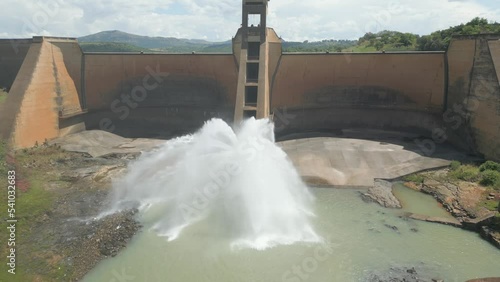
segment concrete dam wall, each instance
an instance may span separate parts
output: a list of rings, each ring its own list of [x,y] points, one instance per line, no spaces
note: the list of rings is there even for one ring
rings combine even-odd
[[[64,130],[59,127],[59,118],[70,113],[81,113],[81,92],[79,92],[81,79],[81,50],[76,40],[53,38],[34,37],[33,40],[10,88],[8,97],[0,109],[0,134],[2,138],[10,140],[17,148],[28,147],[65,134]],[[1,79],[6,81],[10,76],[6,76]],[[81,126],[80,130],[85,128]]]
[[[219,117],[231,121],[234,109],[238,69],[232,54],[193,54],[103,54],[85,54],[85,103],[89,113],[86,119],[87,127],[93,129],[106,127],[121,135],[149,137],[160,136],[169,137],[193,131],[202,126],[203,122],[213,117]]]
[[[10,89],[21,67],[30,47],[32,43],[32,39],[0,39],[0,88]]]
[[[271,93],[271,107],[277,111],[287,111],[299,117],[286,124],[280,124],[280,120],[276,118],[277,126],[286,128],[280,134],[359,127],[414,131],[426,126],[422,133],[429,132],[436,114],[441,113],[444,105],[445,86],[444,53],[425,54],[309,54],[276,56],[274,72],[270,76],[272,88]],[[99,122],[109,118],[115,131],[131,137],[161,135],[170,136],[193,131],[200,127],[204,121],[212,117],[220,117],[231,122],[234,109],[238,68],[233,55],[201,55],[103,54],[85,54],[85,67],[86,108],[94,118],[87,118],[87,127],[92,128],[102,127]],[[145,80],[154,87],[149,90],[143,85]],[[407,119],[408,110],[414,113],[414,119]],[[124,99],[128,95],[132,101],[129,106]],[[427,118],[427,123],[422,125],[422,118]],[[160,77],[155,81],[155,73]]]
[[[447,52],[363,53],[282,54],[279,47],[268,55],[269,102],[276,126],[277,137],[312,132],[337,132],[344,129],[363,128],[412,132],[436,142],[436,130],[444,130],[446,137],[438,142],[449,142],[468,151],[494,159],[499,159],[500,130],[499,47],[498,37],[479,36],[453,39]],[[82,53],[75,39],[36,38],[30,44],[0,115],[0,133],[17,147],[31,146],[35,143],[80,130],[102,129],[130,137],[171,137],[197,130],[208,118],[219,117],[231,122],[234,116],[240,66],[236,54],[164,54]],[[0,49],[2,56],[16,59],[2,60],[3,66],[10,69],[1,73],[0,81],[7,81],[23,56],[13,54],[9,48]],[[456,110],[461,104],[466,111]]]
[[[428,134],[438,121],[435,115],[442,112],[445,100],[446,84],[444,53],[392,53],[382,54],[364,53],[346,54],[283,54],[275,77],[271,94],[271,106],[279,112],[285,112],[297,117],[283,122],[277,119],[277,126],[283,129],[283,135],[302,132],[339,130],[347,128],[365,128],[419,132]]]
[[[464,148],[496,160],[500,160],[500,40],[500,35],[484,35],[475,37],[463,37],[455,38],[451,43],[448,51],[449,71],[449,86],[447,104],[447,110],[443,116],[447,124],[447,128],[458,133],[457,139],[450,141],[455,144],[460,145]]]

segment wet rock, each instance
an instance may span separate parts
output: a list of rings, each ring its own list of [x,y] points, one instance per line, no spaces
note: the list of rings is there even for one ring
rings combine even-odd
[[[489,232],[487,236],[481,226],[488,226],[491,228],[497,228],[496,225],[500,226],[500,224],[495,224],[493,218],[495,213],[484,207],[482,203],[485,199],[494,200],[500,200],[498,192],[488,190],[476,183],[472,183],[463,181],[459,181],[452,183],[447,182],[446,177],[441,177],[449,172],[446,170],[439,170],[425,173],[425,179],[421,189],[422,192],[432,195],[435,199],[443,205],[443,207],[455,217],[456,221],[443,220],[439,218],[416,215],[411,216],[415,219],[451,225],[472,231],[477,232],[481,231],[486,239],[496,246],[500,248],[500,240],[490,239],[500,232]],[[500,204],[497,210],[500,211]]]
[[[386,224],[384,224],[384,226],[398,233],[400,233],[398,227],[392,225]]]
[[[81,168],[67,171],[63,172],[61,176],[61,180],[69,182],[74,182],[86,177],[88,177],[96,173],[101,167],[97,165],[94,166]]]
[[[362,198],[365,202],[375,202],[386,208],[402,208],[402,207],[398,199],[393,195],[392,190],[392,183],[384,180],[376,179],[374,183],[374,187],[369,188],[367,192],[360,194]]]
[[[109,182],[113,179],[115,179],[119,177],[125,173],[126,171],[126,167],[119,165],[111,165],[107,166],[103,166],[93,174],[92,179],[97,182]]]
[[[429,222],[436,223],[453,226],[458,227],[462,227],[462,223],[457,220],[452,218],[448,219],[449,218],[434,217],[423,215],[410,213],[406,213],[405,216],[412,219]]]
[[[412,269],[407,269],[407,271],[405,272],[412,274],[416,274],[417,273],[414,267],[410,268]]]
[[[439,279],[433,278],[426,274],[425,274],[423,270],[418,270],[414,267],[392,267],[386,271],[375,271],[368,275],[368,277],[362,281],[373,282],[427,282],[442,281]]]
[[[99,220],[95,220],[92,224],[88,225],[87,229],[83,229],[84,234],[81,234],[81,239],[76,241],[73,247],[75,249],[84,249],[84,253],[77,253],[72,258],[75,264],[75,268],[77,272],[74,276],[80,277],[95,266],[103,258],[116,256],[126,245],[133,236],[137,233],[141,226],[135,219],[134,216],[137,210],[130,210],[110,215]]]
[[[497,232],[491,228],[487,226],[481,226],[479,234],[480,232],[481,237],[488,241],[500,249],[500,232]]]

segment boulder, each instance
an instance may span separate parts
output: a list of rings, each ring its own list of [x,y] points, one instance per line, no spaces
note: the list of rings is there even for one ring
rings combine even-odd
[[[386,208],[398,208],[398,209],[402,208],[401,204],[397,198],[393,195],[392,190],[392,184],[391,182],[379,179],[376,179],[373,187],[369,188],[366,193],[361,193],[362,199],[367,202],[375,202]]]

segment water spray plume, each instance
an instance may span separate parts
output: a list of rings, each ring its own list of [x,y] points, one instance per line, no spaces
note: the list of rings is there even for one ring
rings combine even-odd
[[[256,120],[252,118],[243,122],[240,128],[235,132],[230,126],[220,119],[211,119],[197,133],[168,141],[158,150],[144,154],[136,161],[130,165],[128,175],[114,183],[113,198],[113,212],[135,206],[139,208],[144,220],[151,222],[154,230],[160,235],[172,240],[178,238],[183,230],[193,225],[208,221],[217,235],[227,237],[233,248],[247,248],[264,249],[277,245],[301,242],[319,242],[320,238],[313,229],[309,221],[314,214],[311,208],[314,198],[286,155],[274,142],[274,126],[268,119]]]

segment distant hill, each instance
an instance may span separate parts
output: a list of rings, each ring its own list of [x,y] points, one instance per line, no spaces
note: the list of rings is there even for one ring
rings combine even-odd
[[[356,46],[359,42],[356,40],[324,40],[320,41],[312,42],[307,41],[301,42],[293,42],[283,41],[283,51],[286,52],[327,52],[325,51],[334,52],[340,52],[345,49]]]
[[[500,24],[483,18],[474,18],[470,22],[422,36],[416,34],[385,30],[375,33],[368,32],[358,40],[325,40],[314,42],[297,42],[283,41],[283,52],[289,52],[374,52],[383,50],[388,51],[445,51],[452,37],[456,35],[470,35],[484,33],[500,33]],[[135,35],[115,30],[113,31],[105,31],[82,37],[78,39],[82,48],[86,52],[158,52],[181,53],[199,52],[204,53],[232,53],[232,47],[231,40],[224,42],[209,42],[204,40],[184,39],[169,37],[152,37]]]
[[[453,36],[466,35],[472,35],[490,33],[500,33],[500,23],[494,22],[489,22],[488,19],[476,17],[469,22],[434,32],[429,35],[425,35],[421,36],[416,34],[385,30],[377,33],[367,33],[359,39],[358,45],[349,50],[356,52],[364,52],[385,50],[386,51],[446,51]]]
[[[81,49],[85,52],[142,52],[151,52],[153,50],[124,43],[108,42],[80,42]]]
[[[111,31],[105,31],[90,35],[77,38],[83,47],[86,43],[110,43],[108,42],[128,44],[126,46],[133,46],[143,48],[154,51],[172,52],[176,53],[181,52],[190,52],[194,51],[199,52],[206,48],[223,44],[225,43],[216,43],[203,40],[189,39],[181,39],[170,37],[154,37],[135,35],[116,30]],[[101,49],[101,47],[105,49],[110,48],[110,45],[93,45],[93,51],[108,51]],[[117,46],[115,47],[125,47],[126,45]],[[229,41],[225,44],[231,45]],[[128,47],[126,48],[133,49],[132,47]],[[111,51],[119,51],[117,50],[108,50]],[[219,47],[214,50],[221,49]]]
[[[183,53],[195,52],[210,53],[232,53],[232,44],[230,40],[225,42],[211,42],[203,40],[189,39],[181,39],[170,37],[153,37],[136,35],[115,30],[113,31],[105,31],[90,35],[78,38],[83,51],[88,52],[160,52]],[[283,41],[283,51],[288,52],[319,52],[332,51],[330,52],[340,51],[350,47],[356,46],[357,40],[325,40],[316,42],[293,42]]]

